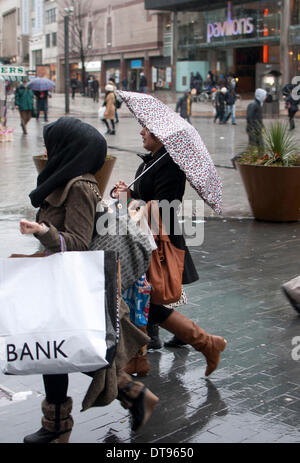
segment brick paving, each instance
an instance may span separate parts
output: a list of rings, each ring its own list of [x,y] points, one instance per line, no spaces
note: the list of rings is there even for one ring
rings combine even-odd
[[[225,182],[225,213],[219,218],[210,215],[205,208],[204,239],[203,245],[190,248],[201,279],[186,288],[188,303],[181,311],[209,332],[226,336],[228,344],[219,367],[207,380],[204,375],[205,369],[204,357],[189,347],[174,349],[163,348],[149,353],[151,372],[143,381],[161,400],[147,425],[137,434],[131,433],[128,412],[121,407],[117,401],[106,407],[80,412],[82,398],[90,380],[85,374],[71,374],[69,394],[73,397],[75,426],[71,436],[71,443],[150,443],[157,445],[164,443],[184,444],[189,443],[300,443],[300,379],[299,362],[292,358],[292,339],[300,334],[300,318],[281,293],[280,285],[299,273],[299,258],[300,246],[299,223],[266,223],[253,220],[245,194],[240,186],[237,172],[227,168]],[[14,143],[0,146],[0,190],[1,194],[0,217],[0,256],[4,257],[11,251],[33,252],[37,246],[34,239],[21,237],[18,232],[18,222],[21,217],[34,217],[26,195],[34,185],[36,174],[30,157],[42,149],[41,125],[32,120],[28,137],[22,136],[17,116],[11,113],[10,122],[16,129]],[[24,435],[37,429],[41,423],[40,403],[44,396],[41,376],[6,376],[0,373],[0,443],[21,443]],[[108,143],[118,148],[113,151],[118,157],[119,166],[115,175],[131,176],[137,166],[133,153],[120,150],[122,146],[133,151],[141,149],[138,131],[128,117],[120,120],[117,137]],[[234,128],[221,129],[227,142],[221,154],[216,134],[203,133],[215,161],[229,166],[231,152],[236,149],[230,141]],[[171,335],[161,328],[161,338],[166,341]],[[61,107],[53,107],[52,118],[61,112]],[[92,121],[91,115],[83,112],[82,117]],[[202,121],[198,126],[208,128],[207,121]],[[240,134],[236,144],[244,140],[244,135]],[[186,194],[192,196],[192,192],[188,189]]]

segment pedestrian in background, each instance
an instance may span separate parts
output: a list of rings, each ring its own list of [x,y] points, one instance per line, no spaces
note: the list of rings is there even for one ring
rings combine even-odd
[[[175,111],[180,113],[180,116],[184,119],[186,119],[190,124],[190,120],[192,103],[191,93],[189,89],[187,89],[184,93],[184,94],[177,102]]]
[[[70,85],[71,83],[72,99],[76,98],[75,97],[76,91],[76,89],[79,87],[77,78],[74,75],[71,79]]]
[[[216,112],[214,119],[214,124],[219,118],[219,124],[223,124],[224,122],[225,108],[227,89],[226,87],[222,87],[221,89],[216,92],[215,100],[215,104]]]
[[[295,120],[294,122],[295,115],[299,109],[298,104],[299,104],[299,100],[294,99],[293,94],[293,90],[294,86],[291,86],[290,89],[289,94],[286,96],[285,101],[285,106],[288,110],[289,124],[289,130],[294,130],[295,128]]]
[[[224,118],[224,122],[227,123],[231,115],[232,121],[232,125],[236,125],[235,118],[235,109],[236,95],[235,88],[231,87],[228,91],[225,96],[226,106],[226,110]]]
[[[37,99],[37,113],[36,118],[38,121],[40,113],[42,110],[44,113],[44,121],[47,122],[48,122],[48,91],[35,91],[34,93]]]
[[[110,76],[108,83],[108,84],[113,86],[114,87],[115,103],[115,123],[118,123],[119,121],[119,119],[117,109],[117,98],[116,93],[117,87],[115,79],[113,76]]]
[[[114,135],[115,133],[115,110],[116,112],[115,99],[114,86],[108,83],[105,87],[105,97],[104,104],[106,107],[103,120],[105,124],[107,129],[106,134],[109,134]]]
[[[22,81],[16,90],[15,95],[15,107],[19,110],[21,122],[21,126],[24,134],[27,134],[27,125],[31,118],[34,110],[34,103],[33,99],[34,95],[32,90],[27,88]]]
[[[93,78],[92,86],[93,96],[93,101],[95,102],[99,102],[99,82],[94,76]]]
[[[236,89],[236,87],[237,83],[233,73],[230,72],[228,75],[227,80],[229,91],[231,88]]]
[[[267,96],[267,92],[263,89],[259,88],[255,90],[255,96],[254,100],[248,105],[246,117],[247,117],[247,125],[246,130],[248,134],[249,142],[249,147],[256,147],[260,150],[263,150],[264,146],[263,138],[262,134],[263,128],[263,123],[262,108],[265,100]]]
[[[143,72],[140,73],[139,86],[139,92],[142,93],[146,93],[147,81],[147,80]]]

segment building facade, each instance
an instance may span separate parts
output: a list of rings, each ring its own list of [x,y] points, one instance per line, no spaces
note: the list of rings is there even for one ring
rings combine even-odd
[[[245,1],[239,0],[226,1],[190,0],[145,0],[145,7],[149,12],[153,9],[172,12],[174,28],[173,39],[173,57],[176,64],[176,89],[181,90],[189,85],[189,75],[196,70],[205,75],[209,69],[216,75],[226,74],[231,71],[239,77],[239,92],[252,92],[256,86],[260,84],[262,75],[270,70],[281,72],[282,83],[286,83],[300,71],[300,47],[300,13],[299,0],[283,0],[279,1],[269,0]]]
[[[21,0],[0,0],[0,63],[5,64],[28,65],[29,61],[29,33],[27,25],[24,19]]]
[[[70,36],[69,42],[70,54],[70,75],[82,80],[82,53],[84,57],[84,65],[86,76],[93,75],[98,79],[103,89],[109,77],[113,76],[120,86],[136,91],[139,87],[139,82],[141,71],[146,75],[149,89],[172,87],[172,77],[170,59],[170,50],[164,46],[164,29],[167,40],[170,33],[168,26],[170,13],[161,11],[157,12],[145,10],[144,0],[130,0],[126,1],[114,0],[107,1],[103,0],[89,0],[80,3],[76,0],[66,0],[59,2],[58,33],[58,53],[60,65],[60,89],[63,90],[64,82],[64,16],[68,13]],[[71,15],[67,11],[70,7],[74,7]]]
[[[58,9],[56,0],[23,0],[23,4],[28,10],[28,14],[30,37],[29,55],[30,59],[29,65],[30,71],[41,77],[46,77],[55,81],[56,81],[57,55],[58,50],[57,43],[57,13]]]

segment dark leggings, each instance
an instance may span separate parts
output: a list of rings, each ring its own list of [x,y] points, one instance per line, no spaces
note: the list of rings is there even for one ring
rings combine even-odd
[[[44,387],[45,387],[46,399],[48,403],[55,404],[61,404],[66,401],[67,397],[68,383],[68,374],[60,374],[56,375],[43,375]]]
[[[108,122],[108,120],[104,119],[103,120],[103,121],[105,124],[107,128],[107,130],[111,130],[114,131],[115,129],[115,124],[113,119],[109,120],[111,124],[111,129]]]
[[[150,306],[149,313],[148,324],[159,324],[164,322],[170,315],[173,311],[173,309],[168,308],[162,305],[156,305],[151,303]]]

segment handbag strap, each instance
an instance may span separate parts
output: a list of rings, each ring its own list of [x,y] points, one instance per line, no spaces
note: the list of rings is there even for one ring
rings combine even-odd
[[[156,201],[152,200],[147,203],[148,213],[148,223],[154,237],[154,239],[158,239],[161,241],[170,241],[168,235],[162,222],[162,218],[160,216],[158,205]],[[153,225],[156,225],[155,230],[153,229]],[[157,229],[158,226],[158,233],[156,233]]]

